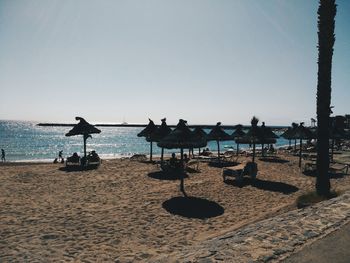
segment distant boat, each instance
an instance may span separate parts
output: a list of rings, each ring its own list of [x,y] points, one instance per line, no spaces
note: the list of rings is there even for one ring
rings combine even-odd
[[[124,121],[120,124],[124,125],[128,125],[128,123]]]

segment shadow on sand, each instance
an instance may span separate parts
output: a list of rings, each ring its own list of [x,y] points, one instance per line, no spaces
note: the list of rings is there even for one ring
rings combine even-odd
[[[268,158],[264,157],[265,158],[259,158],[260,161],[274,163],[287,163],[290,161],[283,159],[281,159],[277,157],[272,158]]]
[[[231,161],[212,161],[208,163],[209,166],[219,168],[229,167],[238,165],[239,163]]]
[[[346,175],[345,173],[333,171],[331,170],[328,174],[331,179],[338,179],[342,178]],[[317,174],[316,170],[306,170],[308,171],[303,171],[302,173],[307,176],[314,177],[318,176],[317,175]]]
[[[280,182],[276,182],[264,180],[257,179],[253,180],[249,178],[244,177],[241,183],[235,180],[226,180],[225,183],[231,185],[241,188],[246,187],[244,186],[250,185],[253,187],[263,190],[282,193],[283,194],[290,194],[295,192],[299,190],[297,187],[292,185]]]
[[[83,171],[94,170],[98,168],[98,165],[81,166],[77,165],[73,165],[71,166],[60,167],[59,170],[61,171],[70,172]]]
[[[214,201],[210,201],[205,199],[194,197],[174,197],[162,203],[163,208],[167,211],[172,214],[178,215],[189,218],[205,219],[222,215],[224,212],[224,208]]]
[[[188,176],[187,174],[171,172],[159,171],[155,171],[157,172],[152,172],[148,174],[149,177],[154,179],[163,180],[180,180],[183,178],[188,178]]]

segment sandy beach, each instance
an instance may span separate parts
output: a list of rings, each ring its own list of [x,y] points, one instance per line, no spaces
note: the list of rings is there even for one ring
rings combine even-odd
[[[222,169],[210,166],[206,163],[200,163],[200,172],[192,173],[185,180],[185,189],[194,206],[201,205],[202,211],[194,207],[192,211],[182,209],[183,196],[179,189],[179,181],[165,176],[156,164],[144,163],[127,159],[105,160],[97,170],[66,172],[63,164],[35,164],[7,163],[0,165],[0,201],[1,205],[0,222],[0,262],[52,262],[63,261],[96,262],[106,261],[113,262],[154,261],[165,255],[170,255],[190,246],[248,224],[296,208],[295,200],[301,193],[314,189],[315,177],[303,175],[298,167],[298,157],[281,155],[279,162],[257,160],[259,170],[256,184],[252,185],[248,179],[241,186],[232,181],[224,183],[221,175]],[[332,189],[350,189],[350,176],[331,178]],[[240,162],[246,162],[248,157],[239,157]],[[179,211],[183,216],[178,215]]]

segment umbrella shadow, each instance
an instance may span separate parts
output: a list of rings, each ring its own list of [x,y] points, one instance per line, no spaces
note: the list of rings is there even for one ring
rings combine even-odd
[[[328,174],[331,179],[338,179],[342,178],[346,175],[345,173],[333,171],[331,170]],[[307,170],[302,172],[304,175],[312,177],[316,177],[317,175],[317,171],[315,170]]]
[[[183,178],[188,178],[188,175],[183,173],[170,172],[162,171],[155,171],[157,172],[152,172],[147,175],[149,177],[154,179],[163,180],[180,180]]]
[[[83,166],[77,165],[71,165],[73,166],[69,166],[61,167],[58,169],[61,171],[68,172],[85,171],[91,170],[95,170],[100,166],[96,165]]]
[[[177,215],[188,218],[192,218],[203,219],[215,217],[222,215],[224,212],[224,208],[216,202],[205,199],[194,197],[174,197],[162,203],[162,207],[168,212],[172,214]]]
[[[274,163],[287,163],[290,161],[283,159],[281,159],[277,157],[270,158],[264,157],[258,159],[261,160],[259,161]]]
[[[298,191],[299,189],[298,187],[288,184],[281,182],[277,182],[258,179],[253,180],[250,178],[244,177],[242,181],[241,182],[234,180],[226,180],[225,183],[236,187],[242,188],[249,185],[256,188],[263,190],[274,192],[278,192],[286,195],[291,194]]]
[[[235,166],[239,164],[238,162],[230,161],[210,161],[208,165],[212,167],[221,168]]]

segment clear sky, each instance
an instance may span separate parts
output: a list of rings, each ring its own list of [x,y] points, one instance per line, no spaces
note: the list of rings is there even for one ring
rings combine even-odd
[[[113,122],[146,123],[149,116],[157,123],[165,116],[170,124],[176,124],[179,118],[187,119],[190,124],[213,124],[220,120],[223,124],[248,123],[253,115],[271,125],[287,125],[294,121],[307,121],[316,116],[317,58],[317,14],[318,0],[157,0],[38,0],[32,1],[0,0],[0,119],[30,120],[62,122],[74,122],[74,116],[81,116],[92,122]],[[333,60],[332,103],[335,114],[350,113],[350,93],[349,89],[350,71],[350,0],[337,0],[338,10],[336,18],[336,40]]]

